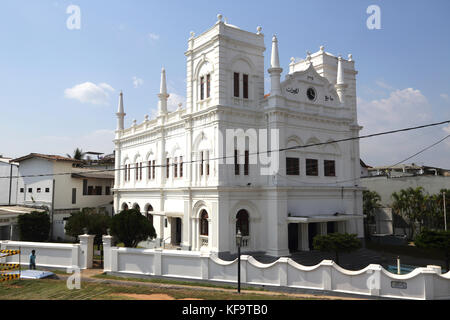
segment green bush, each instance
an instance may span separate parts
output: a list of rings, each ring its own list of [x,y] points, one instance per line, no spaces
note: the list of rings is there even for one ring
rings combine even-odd
[[[18,216],[18,224],[20,236],[20,240],[25,241],[31,241],[40,242],[47,241],[49,237],[50,227],[50,220],[49,216],[47,212],[40,212],[34,211],[30,213],[24,214]]]
[[[335,263],[339,264],[339,254],[342,252],[350,252],[359,249],[362,245],[356,234],[338,233],[333,233],[325,235],[319,235],[313,238],[313,246],[315,250],[326,252],[335,252]]]

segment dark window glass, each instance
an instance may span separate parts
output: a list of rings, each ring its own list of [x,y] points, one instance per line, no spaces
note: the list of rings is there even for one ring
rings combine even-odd
[[[105,195],[111,195],[111,187],[110,186],[106,186],[105,189]]]
[[[152,162],[150,161],[148,161],[148,170],[147,168],[148,172],[148,179],[152,179],[152,174],[151,176],[152,172]]]
[[[128,181],[130,181],[131,177],[131,164],[128,164]]]
[[[152,165],[152,178],[155,179],[155,172],[156,168],[155,164],[155,160],[153,160],[152,163],[153,167]]]
[[[241,210],[237,213],[236,218],[236,234],[240,229],[242,236],[249,236],[249,215],[247,211],[245,210]]]
[[[168,157],[166,160],[166,178],[169,178],[170,174],[170,168],[169,170],[170,166],[170,160]]]
[[[32,188],[28,188],[28,193],[32,193]]]
[[[72,204],[76,204],[76,188],[72,188]]]
[[[24,188],[20,188],[20,193],[24,193]]]
[[[239,175],[240,173],[239,174],[240,169],[239,171],[238,155],[238,150],[235,150],[234,156],[235,170],[235,175]]]
[[[203,100],[204,98],[204,77],[201,77],[200,80],[200,99]]]
[[[239,97],[239,73],[234,73],[234,97]]]
[[[174,159],[173,170],[173,174],[176,179],[178,176],[178,159],[176,156]]]
[[[94,195],[94,187],[92,186],[88,186],[88,195]]]
[[[96,186],[95,189],[95,195],[102,195],[102,186]]]
[[[306,159],[306,175],[311,176],[318,176],[318,160],[316,159]]]
[[[139,180],[142,180],[142,162],[140,162],[139,165]]]
[[[244,74],[243,77],[243,98],[249,99],[248,98],[248,75]]]
[[[200,176],[203,176],[203,167],[204,163],[203,152],[204,151],[200,152],[200,162],[199,166]]]
[[[48,193],[50,192],[50,188],[45,188],[45,192]]]
[[[83,179],[83,195],[87,195],[88,184],[88,180],[87,179]]]
[[[204,236],[208,236],[208,212],[207,214],[206,210],[202,210],[200,222],[200,234]]]
[[[207,76],[206,96],[208,99],[210,96],[210,86],[211,78],[209,73]]]
[[[245,152],[245,156],[244,171],[244,175],[249,175],[249,152],[247,149]]]
[[[135,163],[135,180],[138,180],[139,176],[138,173],[139,175],[138,167],[139,169],[138,164],[139,163]]]
[[[335,161],[333,160],[324,160],[324,175],[327,176],[335,176]]]
[[[286,157],[286,174],[289,175],[298,175],[300,174],[299,165],[299,158]]]
[[[37,193],[41,193],[41,188],[37,188]]]
[[[180,177],[183,177],[183,158],[184,157],[180,156]]]

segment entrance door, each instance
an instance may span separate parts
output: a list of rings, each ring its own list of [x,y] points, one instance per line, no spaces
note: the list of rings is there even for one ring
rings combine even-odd
[[[288,247],[290,252],[297,251],[298,249],[298,224],[294,223],[290,223],[289,225],[288,223]]]
[[[181,242],[181,238],[182,222],[181,218],[176,218],[176,234],[175,241],[178,246]]]
[[[312,250],[314,250],[313,245],[313,240],[314,238],[317,234],[317,223],[309,223],[308,226],[309,249]]]

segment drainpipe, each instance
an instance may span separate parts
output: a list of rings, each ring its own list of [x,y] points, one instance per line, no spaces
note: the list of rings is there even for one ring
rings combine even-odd
[[[11,205],[11,201],[12,185],[12,173],[13,165],[11,162],[10,167],[10,177],[9,192],[9,200],[8,205]]]

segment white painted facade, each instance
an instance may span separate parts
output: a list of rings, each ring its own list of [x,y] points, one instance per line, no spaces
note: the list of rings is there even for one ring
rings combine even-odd
[[[12,159],[0,157],[0,178],[0,195],[0,205],[4,205],[15,204],[17,200],[17,179],[2,178],[4,177],[17,176],[18,172],[18,163],[9,163]]]
[[[247,175],[244,152],[249,150],[251,162],[253,152],[261,152],[261,148],[247,142],[242,148],[225,139],[227,129],[255,129],[260,135],[263,128],[268,130],[262,138],[275,140],[267,147],[273,150],[355,137],[361,128],[357,122],[354,60],[338,58],[322,50],[300,61],[292,60],[284,82],[280,78],[282,71],[278,56],[278,42],[275,35],[272,40],[271,65],[268,70],[271,80],[270,96],[265,96],[264,37],[259,26],[256,33],[245,31],[223,22],[219,14],[217,24],[197,37],[192,32],[185,55],[187,60],[187,102],[185,107],[168,113],[165,69],[161,75],[161,89],[159,95],[158,115],[139,124],[135,120],[130,128],[124,128],[125,113],[122,92],[119,99],[115,144],[116,170],[114,192],[114,212],[127,208],[138,207],[143,214],[150,214],[159,239],[167,243],[178,244],[184,249],[217,253],[236,253],[237,213],[244,209],[248,215],[248,235],[244,236],[243,252],[261,251],[274,256],[289,255],[289,249],[310,250],[312,235],[335,231],[354,233],[363,238],[362,209],[362,189],[359,185],[360,169],[358,140],[270,153],[272,163],[278,159],[279,168],[268,175],[260,173],[265,163],[249,164]],[[230,159],[231,164],[221,164],[223,157],[228,156],[222,146],[232,151],[239,149],[239,175],[235,171],[234,159]],[[286,174],[286,158],[298,158],[298,172]],[[334,174],[325,175],[324,160],[334,162]],[[183,174],[180,178],[180,156],[183,160]],[[271,137],[271,129],[277,130],[278,136]],[[235,89],[235,79],[240,83]],[[207,219],[201,217],[206,211]]]

